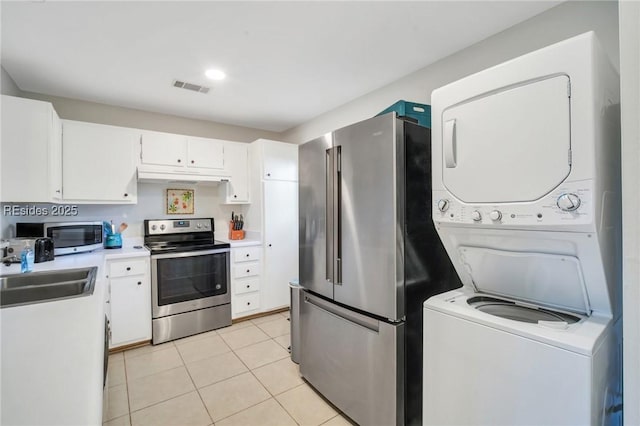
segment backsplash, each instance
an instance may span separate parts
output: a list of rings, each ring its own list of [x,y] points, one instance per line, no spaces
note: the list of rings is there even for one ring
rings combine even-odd
[[[123,234],[124,237],[140,237],[144,235],[143,220],[148,219],[213,217],[215,220],[216,238],[227,238],[227,223],[231,216],[231,212],[246,215],[246,205],[223,205],[225,198],[219,185],[186,185],[178,183],[169,184],[151,183],[138,183],[138,201],[136,205],[109,205],[69,204],[65,206],[77,206],[77,215],[45,215],[22,216],[6,215],[5,206],[33,207],[41,209],[46,208],[48,212],[52,212],[52,207],[60,208],[61,204],[31,203],[1,203],[2,213],[0,233],[0,238],[10,238],[15,236],[15,223],[20,222],[94,221],[112,221],[116,224],[126,222],[129,226]],[[176,215],[166,215],[166,192],[167,188],[194,189],[194,214]],[[250,228],[251,224],[247,223],[245,229]],[[70,207],[66,210],[72,211]]]

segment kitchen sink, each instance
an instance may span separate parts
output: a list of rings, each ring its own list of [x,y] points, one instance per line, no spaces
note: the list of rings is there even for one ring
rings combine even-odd
[[[93,294],[97,272],[97,267],[85,268],[17,274],[0,276],[0,307],[6,307],[31,304],[71,298],[87,296]]]

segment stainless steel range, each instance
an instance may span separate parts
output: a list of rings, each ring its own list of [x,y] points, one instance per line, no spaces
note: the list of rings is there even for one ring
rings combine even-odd
[[[156,344],[231,325],[230,284],[230,244],[214,240],[214,218],[193,219],[145,220],[145,245],[151,252],[152,314],[152,343]]]

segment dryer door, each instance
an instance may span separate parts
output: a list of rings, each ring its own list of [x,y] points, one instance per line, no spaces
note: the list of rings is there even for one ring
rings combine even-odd
[[[570,110],[569,77],[560,75],[514,87],[506,88],[446,109],[442,115],[443,167],[443,181],[447,189],[461,201],[471,203],[489,203],[533,201],[539,199],[561,184],[570,173]]]

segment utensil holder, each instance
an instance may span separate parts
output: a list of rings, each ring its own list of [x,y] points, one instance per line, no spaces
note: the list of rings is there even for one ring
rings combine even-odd
[[[229,224],[229,240],[240,240],[244,239],[245,235],[245,231],[243,230],[233,230],[234,222],[230,221]]]
[[[104,243],[104,247],[107,249],[117,249],[122,248],[122,237],[120,233],[115,233],[117,234],[110,234],[106,235]]]

